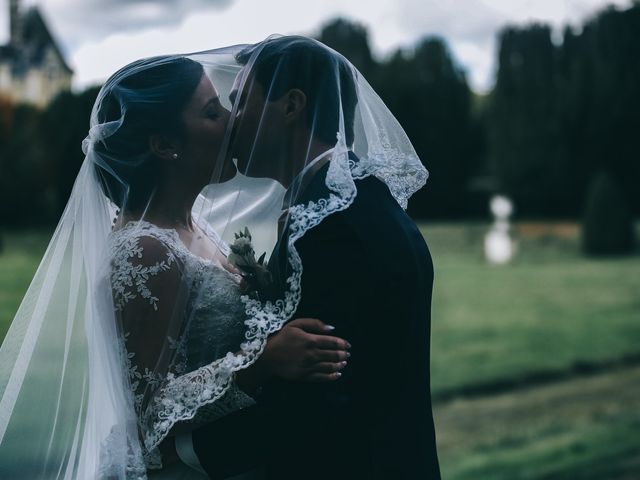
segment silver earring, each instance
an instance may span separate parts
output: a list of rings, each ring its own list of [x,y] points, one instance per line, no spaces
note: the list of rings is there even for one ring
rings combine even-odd
[[[179,159],[178,158],[178,154],[177,153],[173,153],[175,154],[172,154],[172,158],[175,160]]]

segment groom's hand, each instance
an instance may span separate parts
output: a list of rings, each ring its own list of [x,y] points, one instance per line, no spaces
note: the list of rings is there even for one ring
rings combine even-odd
[[[351,346],[346,340],[337,337],[326,335],[334,329],[317,319],[305,318],[299,318],[288,323],[278,332],[269,338],[262,357],[268,364],[273,375],[290,380],[318,382],[333,381],[339,379],[341,375],[340,371],[344,368],[350,355],[349,350]]]

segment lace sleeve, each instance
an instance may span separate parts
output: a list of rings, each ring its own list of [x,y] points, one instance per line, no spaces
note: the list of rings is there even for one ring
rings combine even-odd
[[[186,268],[186,260],[168,243],[154,237],[140,236],[130,239],[115,250],[112,265],[112,287],[123,340],[123,357],[128,374],[145,446],[148,451],[152,451],[178,422],[192,419],[203,405],[213,404],[207,409],[218,417],[254,402],[235,385],[233,374],[228,367],[229,359],[220,359],[190,371],[188,367],[185,335],[190,315],[191,299],[197,287]],[[212,415],[202,414],[197,418],[208,418]],[[227,356],[234,356],[230,351]]]
[[[173,251],[157,239],[150,237],[132,237],[117,249],[114,256],[111,276],[114,301],[125,346],[126,364],[138,412],[149,402],[149,398],[155,389],[174,364],[179,362],[177,344],[185,326],[176,318],[180,311],[184,309],[184,303],[183,266]]]

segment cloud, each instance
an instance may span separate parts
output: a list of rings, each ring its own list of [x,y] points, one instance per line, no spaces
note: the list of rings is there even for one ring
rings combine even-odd
[[[492,36],[498,27],[509,19],[508,17],[485,2],[478,0],[458,0],[454,2],[415,0],[403,0],[398,2],[398,8],[395,15],[395,21],[404,28],[409,30],[415,35],[436,34],[469,42],[483,41]]]
[[[326,0],[322,2],[296,2],[285,0],[272,0],[261,2],[238,1],[230,4],[227,8],[207,11],[196,10],[185,16],[179,24],[114,34],[92,42],[86,42],[74,50],[71,57],[72,63],[77,66],[76,86],[81,87],[104,80],[112,72],[124,64],[137,58],[165,53],[190,52],[215,48],[233,44],[258,42],[273,33],[314,35],[321,25],[329,19],[339,16],[356,19],[361,10],[342,0]],[[369,13],[373,13],[377,9],[373,7]],[[366,22],[367,27],[372,27]]]
[[[496,34],[505,24],[524,24],[537,21],[548,23],[558,29],[566,23],[577,24],[608,4],[627,6],[632,0],[457,0],[453,2],[442,0],[332,0],[315,1],[292,0],[30,0],[39,4],[76,71],[75,85],[79,88],[102,81],[111,73],[129,61],[145,56],[160,54],[204,50],[236,43],[249,43],[261,40],[273,33],[315,35],[322,24],[338,16],[362,23],[368,30],[373,52],[382,58],[399,47],[409,47],[426,35],[440,35],[446,39],[455,57],[468,72],[468,78],[473,88],[479,91],[491,89],[495,69]],[[6,31],[6,7],[0,7],[0,22]]]
[[[25,8],[35,4],[49,21],[57,37],[63,39],[65,48],[72,51],[86,42],[97,41],[115,33],[139,32],[145,30],[179,25],[186,16],[195,12],[208,12],[228,8],[234,0],[164,0],[160,1],[146,0],[46,0],[36,1],[22,1]],[[0,23],[7,24],[7,7],[3,6],[9,2],[2,2],[0,9]]]

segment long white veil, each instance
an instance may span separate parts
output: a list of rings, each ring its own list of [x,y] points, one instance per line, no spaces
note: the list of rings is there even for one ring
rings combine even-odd
[[[291,319],[299,302],[303,268],[294,243],[330,215],[349,207],[357,194],[355,181],[372,175],[380,178],[403,208],[412,194],[424,184],[428,175],[401,127],[363,77],[345,58],[318,42],[302,37],[275,37],[255,45],[242,45],[204,52],[147,59],[126,66],[108,80],[97,98],[84,148],[86,155],[66,209],[0,349],[0,478],[40,479],[143,478],[159,453],[157,447],[177,424],[191,420],[202,406],[214,403],[227,392],[237,371],[250,365],[262,353],[267,337]],[[193,318],[190,301],[207,289],[193,280],[179,253],[188,258],[190,245],[181,243],[171,231],[155,224],[151,213],[160,187],[165,188],[187,170],[149,152],[149,135],[178,135],[180,113],[199,84],[203,71],[218,93],[217,113],[229,122],[208,162],[193,209],[193,219],[215,239],[224,254],[237,231],[249,226],[258,255],[280,244],[285,261],[277,288],[268,296],[246,295],[242,298],[241,333],[236,342],[193,362],[193,370],[178,369],[180,349],[176,347]],[[113,299],[113,234],[124,229],[145,233],[133,238],[149,243],[159,257],[148,265],[136,242],[130,251],[120,252],[143,281],[156,274],[174,275],[177,280],[168,312],[133,281]],[[308,153],[296,162],[289,161],[270,109],[286,107],[280,94],[288,88],[305,92],[308,134],[298,149]],[[115,305],[131,301],[140,303],[139,316],[154,325],[157,350],[141,352],[153,361],[130,367],[143,354],[130,343],[128,319]],[[324,166],[320,173],[325,190],[320,197],[306,199],[301,175],[314,165]],[[254,94],[270,100],[255,109],[254,123],[245,113]],[[241,172],[229,181],[228,168],[234,158]],[[182,253],[166,248],[168,238],[174,238]],[[288,235],[280,228],[285,215]],[[310,91],[310,85],[319,92],[314,98]],[[325,147],[318,152],[316,139]]]
[[[77,178],[70,200],[35,276],[0,349],[0,469],[3,478],[90,478],[98,466],[101,444],[105,437],[96,432],[119,433],[123,444],[135,448],[136,442],[127,442],[127,437],[137,438],[135,418],[129,417],[128,397],[114,346],[116,337],[110,289],[98,284],[98,279],[102,277],[107,236],[111,228],[112,210],[98,186],[95,172],[89,162],[85,162]],[[121,458],[123,467],[127,466],[126,458]]]

